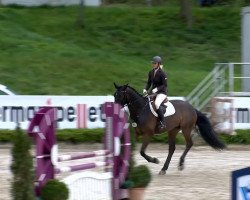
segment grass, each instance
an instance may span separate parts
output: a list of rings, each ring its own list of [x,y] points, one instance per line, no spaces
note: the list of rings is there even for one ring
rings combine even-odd
[[[88,8],[84,9],[84,26],[79,26],[76,21],[79,15],[79,7],[63,7],[53,8],[43,7],[33,8],[11,7],[0,7],[0,57],[1,83],[7,85],[19,94],[42,95],[105,95],[114,93],[113,81],[119,84],[128,83],[137,90],[141,91],[145,84],[148,72],[151,68],[149,60],[155,55],[163,56],[165,69],[168,74],[169,96],[186,96],[212,69],[215,62],[240,62],[240,9],[236,7],[223,7],[201,8],[195,7],[193,11],[194,19],[193,29],[187,29],[185,24],[179,17],[179,7],[172,6],[147,8],[143,7],[113,6],[111,7]]]

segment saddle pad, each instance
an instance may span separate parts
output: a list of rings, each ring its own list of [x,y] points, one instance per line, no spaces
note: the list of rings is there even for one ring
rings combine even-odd
[[[169,100],[168,102],[163,104],[168,107],[166,109],[166,110],[164,114],[164,117],[166,117],[174,114],[175,113],[175,109],[173,105]],[[150,105],[150,109],[154,116],[158,117],[158,115],[152,105],[153,102],[151,101],[149,105]]]

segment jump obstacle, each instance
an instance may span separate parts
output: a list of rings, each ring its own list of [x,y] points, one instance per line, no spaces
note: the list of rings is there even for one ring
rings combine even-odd
[[[119,105],[112,102],[107,102],[102,105],[102,112],[103,116],[106,120],[106,125],[104,137],[104,149],[86,153],[85,152],[75,155],[66,155],[58,156],[58,147],[56,143],[56,137],[55,133],[56,125],[56,108],[50,107],[44,107],[39,110],[31,121],[27,132],[34,140],[36,147],[36,175],[35,188],[36,194],[39,198],[42,189],[49,180],[54,179],[56,174],[96,168],[100,166],[106,166],[106,173],[101,173],[89,172],[88,174],[84,173],[74,174],[64,179],[70,191],[70,200],[93,199],[93,200],[104,199],[109,199],[116,200],[120,199],[121,193],[120,187],[127,175],[130,155],[130,137],[127,120],[123,111]],[[64,167],[59,167],[58,163],[69,160],[74,160],[88,158],[98,156],[106,156],[103,162],[84,163],[79,165],[75,165]],[[97,183],[93,183],[93,180],[101,180]]]

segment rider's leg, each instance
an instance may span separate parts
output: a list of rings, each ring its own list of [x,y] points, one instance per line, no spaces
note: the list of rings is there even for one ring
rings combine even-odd
[[[156,109],[160,123],[160,127],[159,127],[160,129],[165,128],[165,120],[163,111],[160,107],[161,103],[165,100],[166,96],[165,94],[158,94],[156,97],[155,103]]]

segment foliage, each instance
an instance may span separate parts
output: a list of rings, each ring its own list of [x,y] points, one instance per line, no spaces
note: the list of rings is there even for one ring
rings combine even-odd
[[[66,184],[56,179],[52,179],[54,180],[49,180],[43,188],[41,192],[41,198],[44,200],[67,200],[69,196],[69,191]]]
[[[147,5],[147,2],[151,2],[151,4],[155,6],[170,5],[178,5],[180,4],[179,1],[173,0],[104,0],[104,3],[105,5],[110,4],[134,4]],[[250,1],[248,0],[208,0],[193,0],[191,1],[189,0],[193,6],[196,6],[201,4],[198,2],[207,2],[206,6],[207,5],[220,6],[239,6],[250,5]]]
[[[84,11],[84,28],[78,27],[75,23],[79,13],[79,7],[75,6],[54,8],[44,7],[35,8],[1,7],[0,18],[0,60],[1,82],[20,94],[45,95],[105,95],[114,93],[113,82],[122,83],[128,83],[139,91],[144,87],[148,70],[151,68],[150,61],[153,55],[161,55],[164,60],[164,67],[168,74],[169,96],[186,96],[211,70],[215,62],[240,62],[240,8],[226,6],[206,8],[193,7],[193,15],[194,23],[192,29],[186,29],[184,22],[179,17],[179,5],[170,5],[165,7],[117,6],[107,6],[95,8],[87,7]]]
[[[94,142],[101,143],[102,141],[103,136],[104,132],[104,129],[99,128],[96,129],[71,129],[57,130],[57,140],[60,142],[68,142],[76,144],[79,143],[96,143]],[[248,130],[236,130],[237,134],[233,135],[224,134],[220,134],[220,138],[227,144],[250,144],[250,131]],[[15,131],[9,130],[0,130],[0,142],[10,142],[14,136],[15,135]],[[161,134],[153,136],[152,141],[152,142],[159,143],[168,143],[168,138],[167,134]],[[180,132],[177,136],[176,140],[176,144],[180,144],[181,145],[185,144],[185,140],[182,134]],[[135,137],[133,127],[130,132],[131,132],[132,144],[134,150],[135,148]],[[141,142],[141,137],[138,138],[138,142]]]
[[[238,130],[238,133],[234,135],[220,135],[221,138],[228,144],[250,144],[250,130],[244,131],[239,132]]]
[[[57,130],[56,134],[57,136],[57,140],[61,142],[81,143],[87,142],[94,143],[96,142],[101,144],[103,136],[104,132],[104,129],[66,129],[62,130]],[[15,131],[11,130],[0,130],[0,142],[4,143],[5,142],[10,142],[12,139],[15,133]]]
[[[63,142],[80,143],[87,142],[94,143],[96,142],[101,143],[103,138],[104,133],[104,129],[67,129],[63,130],[57,130],[56,137],[57,135],[57,140]]]
[[[2,143],[11,142],[14,137],[15,137],[16,133],[14,130],[0,130],[0,142]]]
[[[32,200],[36,197],[34,197],[33,182],[33,161],[32,157],[30,153],[31,145],[31,143],[27,135],[23,133],[19,127],[18,126],[14,134],[12,152],[12,159],[11,170],[13,174],[13,179],[11,188],[11,192],[14,200]]]
[[[152,179],[152,175],[150,169],[145,165],[137,165],[139,166],[134,166],[131,170],[129,174],[129,175],[128,179],[133,183],[133,187],[136,188],[147,187],[149,183],[150,183]]]

